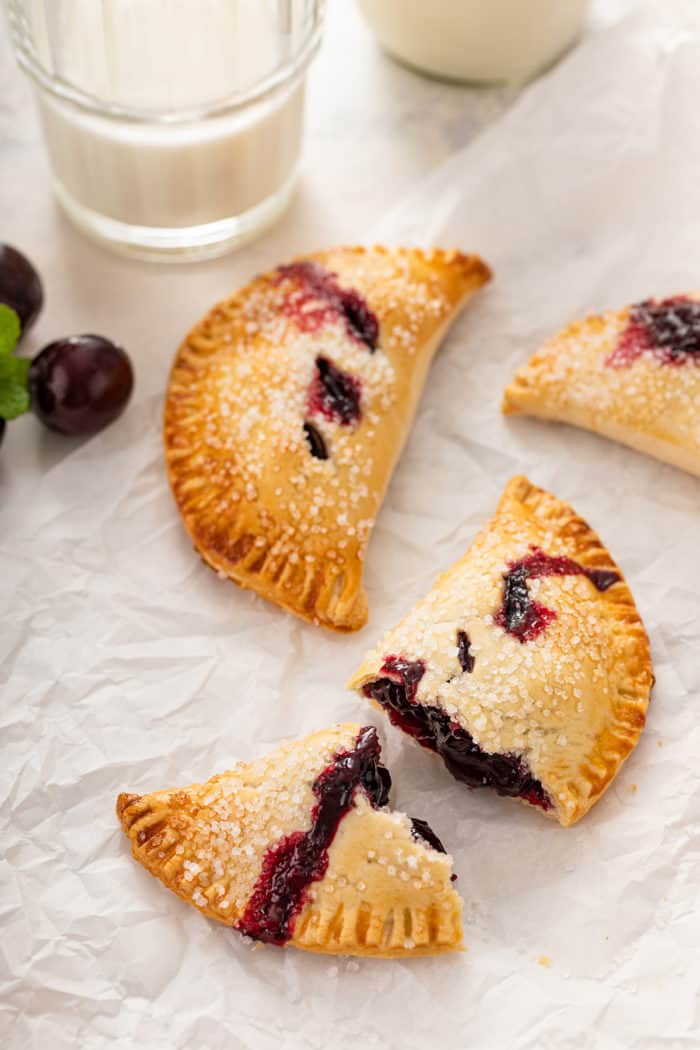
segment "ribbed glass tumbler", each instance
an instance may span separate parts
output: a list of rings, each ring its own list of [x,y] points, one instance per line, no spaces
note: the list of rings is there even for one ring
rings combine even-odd
[[[219,254],[253,235],[279,215],[291,197],[301,148],[305,73],[321,38],[322,0],[4,0],[18,61],[33,81],[58,200],[75,224],[92,236],[120,250],[142,256],[177,260]]]

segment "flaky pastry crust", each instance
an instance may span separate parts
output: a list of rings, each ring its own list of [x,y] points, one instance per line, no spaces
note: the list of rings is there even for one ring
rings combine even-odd
[[[205,562],[221,574],[307,620],[338,631],[357,631],[367,620],[367,602],[362,584],[363,558],[376,515],[414,416],[431,360],[447,329],[465,302],[491,275],[482,260],[456,252],[356,247],[315,253],[260,277],[211,310],[189,333],[176,355],[165,400],[164,439],[170,484],[188,533]],[[308,400],[319,357],[344,371],[359,392],[359,419],[325,417]],[[298,288],[298,274],[311,265],[336,282],[328,287],[348,293],[351,322],[366,308],[379,325],[376,340],[359,338],[342,311],[320,305]]]
[[[549,804],[546,814],[569,826],[579,820],[602,795],[637,742],[643,728],[653,679],[648,639],[627,584],[600,539],[570,507],[519,475],[508,483],[495,516],[478,535],[464,556],[438,579],[433,589],[367,656],[348,684],[360,692],[383,676],[387,656],[422,662],[426,668],[417,688],[416,703],[442,708],[486,755],[518,756],[543,788]],[[555,558],[573,559],[584,572],[532,579],[527,584],[531,596],[555,615],[536,639],[522,641],[498,624],[498,611],[504,600],[504,574],[536,548]],[[468,636],[473,667],[468,674],[459,663],[458,631]],[[600,579],[617,581],[599,591],[585,572],[602,573]]]
[[[237,764],[229,771],[200,784],[142,795],[120,794],[116,811],[135,858],[167,887],[207,917],[248,932],[243,921],[271,849],[310,828],[317,800],[312,787],[338,754],[351,750],[361,730],[359,725],[348,723],[320,731],[282,747],[254,762]],[[373,806],[360,785],[353,795],[352,805],[340,821],[331,844],[324,876],[310,883],[285,943],[309,951],[367,956],[415,956],[461,949],[461,901],[451,884],[452,859],[413,836],[408,817]]]
[[[574,322],[547,342],[516,374],[504,393],[503,413],[515,415],[525,415],[572,424],[617,441],[700,477],[700,365],[691,361],[669,365],[651,352],[642,353],[626,367],[611,367],[610,360],[628,328],[633,308],[627,307]],[[681,298],[696,302],[700,301],[700,293],[695,292]]]

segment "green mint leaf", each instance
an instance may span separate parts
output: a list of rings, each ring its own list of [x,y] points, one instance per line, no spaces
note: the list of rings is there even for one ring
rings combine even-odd
[[[16,312],[5,304],[0,303],[0,354],[10,354],[14,349],[19,340],[21,328],[19,318]]]
[[[0,354],[0,417],[6,420],[12,420],[26,412],[30,406],[30,400],[27,381],[31,361],[27,358],[17,358],[9,354]]]
[[[5,304],[0,303],[0,418],[11,420],[26,412],[30,406],[30,399],[28,391],[28,375],[31,360],[25,358],[16,358],[13,353],[20,336],[21,327],[17,313]]]

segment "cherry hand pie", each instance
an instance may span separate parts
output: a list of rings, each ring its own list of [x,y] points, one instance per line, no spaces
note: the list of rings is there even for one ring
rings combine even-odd
[[[479,258],[456,252],[345,248],[306,256],[261,277],[212,309],[189,334],[175,357],[167,395],[163,430],[171,487],[189,535],[202,557],[216,571],[304,618],[341,632],[359,629],[367,620],[367,601],[362,585],[363,559],[376,514],[413,419],[431,359],[458,310],[491,275]]]
[[[345,723],[281,747],[261,760],[240,764],[204,783],[145,795],[120,794],[116,811],[136,858],[174,892],[205,914],[259,941],[319,952],[374,956],[425,955],[461,949],[461,899],[452,887],[452,861],[427,823],[386,809],[391,777],[380,761],[380,745],[374,728]]]
[[[521,477],[509,482],[496,513],[463,557],[438,580],[434,588],[366,658],[349,684],[387,713],[392,722],[442,758],[452,776],[472,787],[487,786],[506,796],[516,797],[568,826],[583,817],[609,785],[643,729],[653,679],[647,637],[626,582],[596,535],[572,509]]]
[[[611,438],[700,476],[700,292],[661,300],[648,300],[626,308],[576,322],[554,337],[519,370],[504,396],[503,411],[572,423]]]

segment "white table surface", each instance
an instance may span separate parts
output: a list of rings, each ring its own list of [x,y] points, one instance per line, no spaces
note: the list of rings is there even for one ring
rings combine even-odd
[[[329,6],[324,41],[309,78],[307,126],[300,186],[291,207],[276,226],[255,242],[219,260],[194,264],[156,264],[123,259],[90,242],[71,227],[52,198],[49,173],[29,84],[14,63],[6,31],[0,33],[0,239],[20,248],[35,264],[45,284],[45,307],[22,347],[30,355],[56,337],[87,331],[99,332],[122,344],[131,354],[136,371],[135,401],[163,390],[171,358],[184,332],[212,303],[255,274],[297,253],[329,245],[371,240],[373,227],[409,188],[503,111],[512,93],[502,89],[481,90],[428,80],[401,67],[382,54],[351,0],[332,0]],[[7,428],[0,456],[0,506],[21,498],[21,492],[75,447],[77,441],[49,433],[29,414]]]

